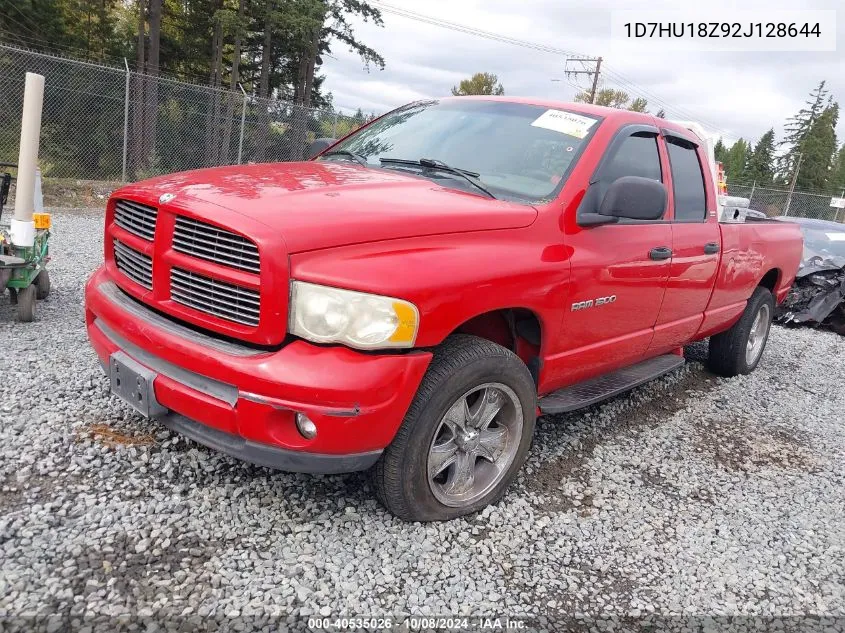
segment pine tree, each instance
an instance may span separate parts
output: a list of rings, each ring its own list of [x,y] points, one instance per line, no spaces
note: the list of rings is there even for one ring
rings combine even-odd
[[[836,155],[831,173],[830,182],[830,186],[831,192],[840,196],[845,189],[845,144],[844,142]]]
[[[788,148],[779,161],[778,169],[782,182],[789,182],[792,178],[798,162],[798,155],[803,153],[802,146],[813,125],[825,109],[827,103],[829,99],[828,92],[825,88],[825,81],[821,81],[818,86],[814,89],[804,107],[795,115],[787,120],[785,127],[785,137],[781,144]]]
[[[726,158],[723,162],[728,182],[744,182],[746,178],[746,169],[750,154],[749,144],[740,137],[731,147],[727,152]]]
[[[775,175],[774,156],[775,149],[774,134],[774,130],[770,129],[759,140],[755,146],[748,163],[746,179],[759,185],[772,184]]]
[[[720,162],[724,165],[727,160],[727,150],[721,138],[719,138],[714,146],[714,156],[716,161]]]

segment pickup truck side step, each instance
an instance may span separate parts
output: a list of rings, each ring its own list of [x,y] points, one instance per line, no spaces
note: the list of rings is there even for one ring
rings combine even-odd
[[[685,361],[683,357],[675,354],[669,354],[649,359],[632,366],[561,389],[541,398],[538,403],[542,414],[555,414],[569,412],[583,408],[627,391],[667,373],[684,365]]]

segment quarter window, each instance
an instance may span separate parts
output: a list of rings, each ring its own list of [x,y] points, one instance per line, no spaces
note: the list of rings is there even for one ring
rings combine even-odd
[[[667,137],[667,147],[669,155],[672,177],[674,197],[674,216],[676,221],[703,221],[706,217],[706,197],[703,172],[695,146],[681,139]]]

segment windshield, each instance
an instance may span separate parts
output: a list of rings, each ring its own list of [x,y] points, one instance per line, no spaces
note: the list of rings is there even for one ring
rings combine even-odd
[[[437,180],[441,184],[479,193],[467,179],[431,166],[431,161],[468,173],[482,186],[498,198],[530,203],[548,199],[554,194],[588,135],[600,118],[567,111],[525,104],[459,99],[414,103],[392,112],[333,147],[321,160],[356,160],[370,167],[404,170]],[[382,162],[382,159],[403,159],[403,163]],[[423,165],[410,164],[423,159]]]
[[[802,231],[804,236],[805,258],[815,255],[820,255],[824,257],[834,256],[845,257],[845,230],[829,229],[822,229],[814,227],[802,226]]]

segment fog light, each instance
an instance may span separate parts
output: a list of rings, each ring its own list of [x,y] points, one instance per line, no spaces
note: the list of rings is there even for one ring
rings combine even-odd
[[[301,435],[307,439],[313,439],[317,434],[317,428],[313,421],[309,419],[307,415],[298,412],[295,417],[296,421],[296,425]]]

